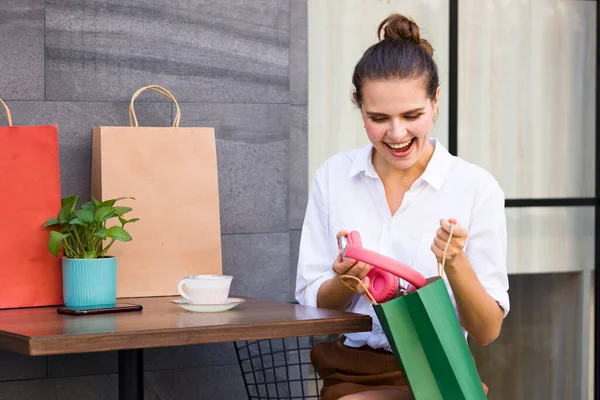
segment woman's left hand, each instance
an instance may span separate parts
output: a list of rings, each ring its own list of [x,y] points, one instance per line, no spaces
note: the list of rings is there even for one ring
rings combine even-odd
[[[436,237],[434,239],[431,248],[437,259],[441,264],[443,259],[444,253],[450,234],[451,224],[453,224],[452,237],[447,249],[446,256],[445,266],[451,265],[456,259],[464,254],[463,250],[468,236],[468,232],[465,228],[458,224],[455,218],[447,219],[440,219],[440,227],[437,231]]]

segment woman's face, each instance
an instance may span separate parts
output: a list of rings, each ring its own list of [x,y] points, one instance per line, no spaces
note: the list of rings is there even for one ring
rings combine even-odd
[[[412,167],[421,157],[429,147],[428,141],[433,124],[433,116],[437,109],[437,103],[439,95],[439,87],[434,100],[428,99],[423,79],[401,80],[389,79],[391,80],[369,81],[365,82],[362,88],[362,99],[361,110],[362,116],[368,137],[377,151],[374,157],[380,157],[395,169],[404,170]]]

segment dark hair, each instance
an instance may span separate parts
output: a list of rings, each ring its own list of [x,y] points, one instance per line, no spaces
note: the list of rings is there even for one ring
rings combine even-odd
[[[352,80],[355,87],[354,99],[359,108],[362,103],[362,87],[365,81],[371,80],[396,79],[415,79],[420,78],[425,81],[427,94],[430,99],[434,100],[439,83],[439,78],[436,64],[433,59],[434,50],[430,43],[420,37],[420,29],[414,21],[401,14],[392,14],[380,23],[378,30],[378,37],[380,41],[367,49],[355,67]]]

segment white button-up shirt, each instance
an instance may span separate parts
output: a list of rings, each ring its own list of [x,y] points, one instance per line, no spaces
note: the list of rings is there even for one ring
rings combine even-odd
[[[373,149],[371,144],[356,150],[339,153],[329,159],[317,170],[311,189],[301,236],[296,285],[296,300],[303,305],[317,307],[317,293],[322,283],[335,276],[331,266],[339,253],[335,234],[341,230],[356,230],[360,233],[363,247],[380,253],[407,264],[426,277],[438,276],[437,261],[431,249],[441,219],[454,218],[469,231],[465,251],[479,280],[487,292],[503,308],[505,317],[509,310],[508,283],[506,264],[506,221],[504,207],[504,193],[492,175],[482,168],[451,155],[436,139],[430,139],[435,149],[432,157],[424,172],[407,191],[397,212],[392,216],[386,200],[383,184],[374,168],[371,157]],[[391,349],[373,309],[365,298],[357,294],[347,310],[372,316],[373,328],[371,332],[347,333],[346,345],[356,348],[366,344],[374,348]],[[456,302],[451,288],[444,274],[445,283],[456,311]]]

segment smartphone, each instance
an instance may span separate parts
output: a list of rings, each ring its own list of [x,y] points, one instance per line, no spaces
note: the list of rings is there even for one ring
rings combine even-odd
[[[109,304],[89,306],[71,307],[64,306],[56,308],[59,314],[74,315],[88,315],[110,313],[120,312],[135,311],[140,311],[143,309],[142,305],[122,303],[115,304]]]
[[[347,248],[348,244],[348,241],[346,237],[342,235],[342,236],[339,237],[339,243],[342,256],[343,259],[345,259],[345,252]]]

